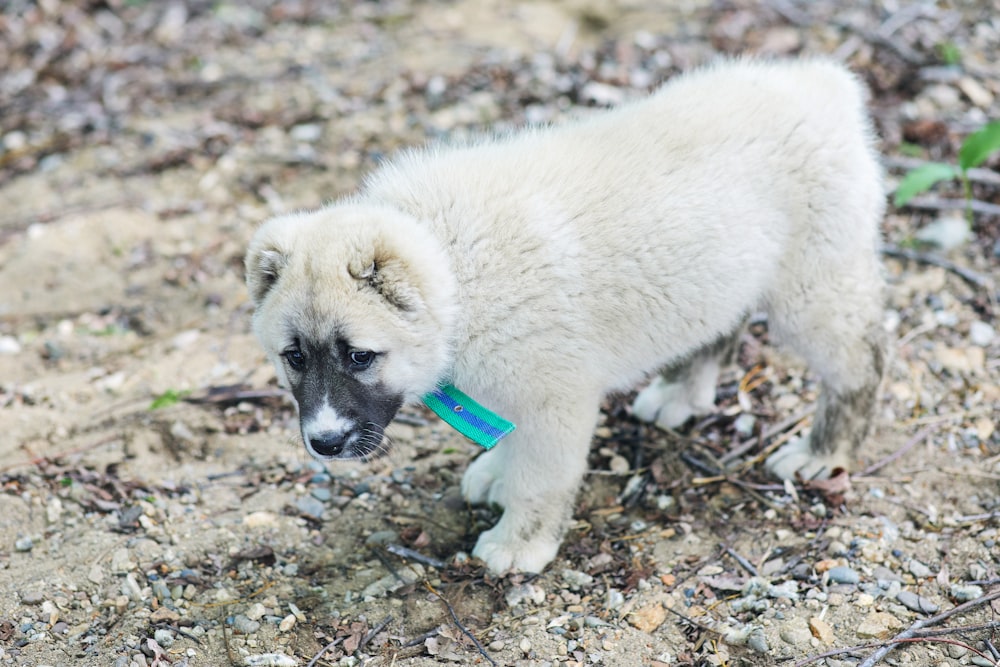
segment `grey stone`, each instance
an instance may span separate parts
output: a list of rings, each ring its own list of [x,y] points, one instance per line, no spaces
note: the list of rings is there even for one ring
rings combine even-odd
[[[847,566],[838,566],[831,568],[828,572],[829,580],[836,583],[845,584],[857,584],[860,580],[860,575],[853,569]]]
[[[260,627],[260,622],[249,619],[246,615],[239,614],[234,617],[232,625],[235,631],[244,634],[251,634],[257,632]]]
[[[779,629],[779,637],[784,641],[792,646],[805,647],[809,647],[812,634],[805,620],[801,618],[794,618],[783,624]]]
[[[926,598],[909,591],[903,591],[899,592],[896,596],[897,601],[907,608],[918,613],[931,614],[935,613],[941,608]]]
[[[915,559],[912,559],[908,562],[907,567],[909,572],[919,579],[927,578],[933,575],[930,568],[921,562]]]
[[[366,546],[385,545],[383,544],[395,543],[399,541],[399,536],[398,532],[391,530],[375,531],[365,539]]]

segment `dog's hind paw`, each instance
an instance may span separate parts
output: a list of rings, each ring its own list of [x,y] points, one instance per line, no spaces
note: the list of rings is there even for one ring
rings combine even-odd
[[[655,424],[659,427],[665,429],[675,429],[682,425],[691,417],[711,409],[711,405],[706,409],[699,409],[693,405],[682,383],[669,383],[661,377],[656,377],[653,382],[639,393],[633,403],[632,408],[633,415],[642,421]]]
[[[560,540],[538,537],[529,540],[513,539],[500,523],[492,529],[481,534],[472,554],[482,560],[491,573],[500,574],[510,571],[516,571],[530,573],[539,573],[556,557],[560,544]]]
[[[847,469],[849,461],[847,457],[834,454],[815,453],[811,450],[809,438],[801,437],[792,440],[781,447],[766,460],[766,467],[771,474],[781,479],[793,480],[797,478],[806,480],[813,479],[825,479],[831,477],[835,469]]]
[[[475,505],[492,504],[505,505],[502,498],[503,483],[502,478],[503,463],[501,454],[499,449],[493,449],[485,452],[471,462],[462,478],[461,491],[464,498],[471,504]]]

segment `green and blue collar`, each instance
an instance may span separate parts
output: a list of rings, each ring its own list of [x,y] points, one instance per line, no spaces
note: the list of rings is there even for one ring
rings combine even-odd
[[[487,450],[495,446],[501,439],[515,430],[516,425],[478,403],[451,384],[446,384],[424,395],[422,402],[446,423],[463,435]]]

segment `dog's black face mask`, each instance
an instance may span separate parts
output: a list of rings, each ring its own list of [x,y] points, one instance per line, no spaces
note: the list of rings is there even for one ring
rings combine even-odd
[[[376,376],[375,367],[379,362],[380,353],[351,347],[347,342],[339,338],[328,344],[316,344],[296,338],[281,354],[293,395],[298,405],[301,431],[306,448],[315,457],[321,459],[373,459],[387,452],[384,431],[404,401],[401,395],[388,390],[380,382],[370,382]]]

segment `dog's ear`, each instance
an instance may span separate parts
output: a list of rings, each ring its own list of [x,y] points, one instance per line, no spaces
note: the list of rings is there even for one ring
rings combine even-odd
[[[245,263],[246,281],[251,298],[255,306],[259,305],[277,281],[282,271],[287,264],[287,256],[278,249],[271,247],[252,248],[246,256]]]
[[[383,249],[372,254],[359,256],[348,265],[348,270],[352,277],[378,292],[389,304],[406,313],[412,313],[423,307],[423,300],[419,290],[413,283],[405,261]]]

